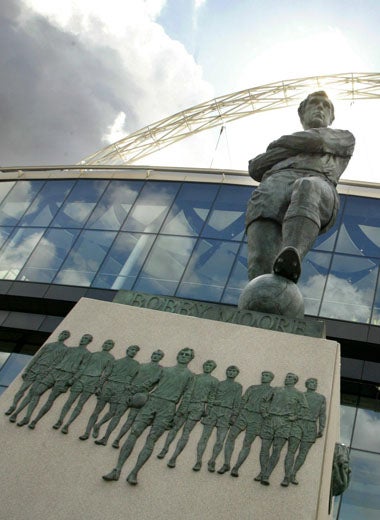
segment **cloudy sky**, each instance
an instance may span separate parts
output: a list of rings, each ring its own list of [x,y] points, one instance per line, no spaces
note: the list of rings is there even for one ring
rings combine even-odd
[[[380,68],[380,50],[378,34],[380,23],[380,1],[374,0],[193,0],[2,0],[0,7],[0,116],[0,165],[74,164],[101,148],[148,124],[214,97],[247,88],[298,77],[346,72],[378,72]],[[245,168],[249,158],[263,151],[267,143],[284,133],[289,133],[300,129],[294,108],[256,116],[228,125],[219,140],[220,129],[214,129],[141,161],[145,164],[186,165],[225,168]],[[357,152],[344,177],[380,182],[380,174],[375,167],[380,100],[338,105],[335,126],[352,129],[357,137]]]

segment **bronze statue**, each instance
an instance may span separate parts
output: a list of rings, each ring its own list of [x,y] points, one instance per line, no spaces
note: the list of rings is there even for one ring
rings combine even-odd
[[[163,449],[156,457],[163,459],[167,453],[170,445],[183,425],[183,433],[177,444],[176,448],[167,465],[169,468],[174,468],[178,457],[185,447],[189,439],[191,432],[199,420],[206,415],[206,410],[212,406],[214,401],[217,388],[219,381],[210,374],[217,366],[214,360],[207,360],[203,365],[203,373],[195,375],[189,396],[184,398],[184,406],[180,406],[174,419],[174,425],[168,433]],[[190,402],[186,403],[187,399]]]
[[[126,350],[126,355],[123,359],[118,359],[114,361],[109,374],[105,377],[105,381],[99,385],[98,400],[94,410],[90,417],[84,433],[78,438],[81,440],[87,440],[97,420],[99,415],[108,403],[110,416],[114,415],[119,404],[123,399],[123,394],[129,390],[131,382],[138,372],[139,368],[139,364],[134,358],[140,349],[139,345],[131,345]]]
[[[286,487],[291,483],[297,485],[296,475],[298,471],[304,463],[310,449],[315,442],[317,438],[322,437],[326,421],[326,400],[324,396],[316,392],[318,382],[316,378],[308,378],[305,383],[307,389],[304,393],[308,408],[303,408],[302,415],[299,416],[298,420],[293,423],[289,436],[288,445],[288,451],[285,458],[285,475],[281,485]],[[298,453],[295,460],[295,455],[298,448]]]
[[[18,413],[28,406],[26,416],[17,424],[21,426],[28,424],[32,414],[37,405],[42,394],[50,388],[53,384],[50,377],[51,370],[58,365],[65,355],[69,348],[63,342],[70,337],[70,331],[64,330],[58,335],[58,341],[44,345],[33,358],[22,375],[23,382],[20,389],[15,395],[12,406],[6,411],[6,415],[11,415],[10,419],[11,423],[16,421]],[[17,404],[28,388],[31,389],[16,410]]]
[[[87,349],[87,345],[91,343],[93,339],[92,334],[84,334],[81,338],[78,347],[74,347],[68,348],[62,360],[49,373],[44,379],[36,390],[37,393],[45,391],[44,388],[51,388],[51,391],[46,402],[38,413],[35,419],[30,422],[29,428],[34,429],[39,420],[50,410],[56,400],[61,394],[66,392],[73,383],[75,375],[83,364],[87,363],[88,359],[91,354]]]
[[[249,455],[252,444],[257,436],[260,435],[263,420],[262,411],[262,405],[272,397],[273,389],[270,385],[274,377],[273,373],[269,371],[263,371],[261,375],[261,384],[249,386],[243,396],[239,414],[234,424],[232,425],[227,438],[224,451],[224,465],[217,471],[220,475],[230,470],[230,463],[235,444],[236,439],[242,431],[246,431],[242,447],[237,460],[231,471],[231,476],[235,477],[239,476],[239,469]]]
[[[289,437],[293,423],[300,417],[304,415],[308,407],[304,394],[295,388],[298,378],[297,374],[289,373],[285,376],[284,387],[275,388],[269,400],[262,407],[264,419],[260,435],[262,442],[260,454],[260,462],[261,470],[255,479],[265,485],[269,485],[269,477],[276,466],[280,457],[281,451]]]
[[[78,402],[66,424],[61,428],[61,433],[68,434],[70,424],[74,421],[81,412],[85,404],[91,396],[100,390],[104,381],[111,372],[114,358],[109,352],[114,346],[114,341],[110,339],[104,342],[100,352],[91,352],[85,364],[82,364],[78,371],[74,376],[74,380],[70,389],[70,394],[62,409],[59,419],[53,426],[54,429],[59,429],[62,425],[64,419],[74,402],[78,399]]]
[[[171,427],[176,411],[176,407],[188,390],[192,383],[193,373],[186,367],[194,357],[194,351],[190,348],[183,348],[177,355],[177,362],[176,366],[163,368],[161,377],[154,391],[150,394],[147,402],[140,410],[134,422],[130,433],[121,450],[116,467],[108,474],[103,476],[103,479],[107,481],[119,480],[121,470],[125,462],[130,455],[139,437],[148,426],[152,425],[144,446],[139,455],[135,466],[127,477],[127,482],[132,485],[136,485],[138,472],[150,457],[153,451],[155,444],[165,431]]]
[[[260,184],[253,193],[248,205],[246,216],[246,228],[248,243],[248,275],[249,281],[263,274],[274,273],[297,283],[301,272],[301,261],[312,246],[317,236],[331,228],[335,221],[339,205],[339,200],[336,187],[340,177],[346,168],[354,150],[355,140],[350,131],[327,128],[334,121],[334,107],[324,91],[311,93],[300,105],[298,111],[304,130],[290,135],[284,135],[269,145],[266,152],[249,161],[249,175]]]
[[[141,400],[144,395],[147,401],[148,393],[152,390],[159,380],[163,368],[158,364],[164,356],[164,352],[159,349],[152,353],[150,362],[139,365],[139,370],[126,391],[118,403],[113,415],[111,410],[94,426],[93,437],[97,438],[99,433],[100,427],[111,419],[104,436],[100,439],[95,441],[96,444],[105,446],[107,444],[109,437],[119,423],[121,418],[130,406],[134,406],[134,397],[139,396]],[[127,420],[124,424],[119,434],[111,446],[118,449],[120,440],[128,431],[139,411],[138,406],[130,409]]]
[[[240,405],[242,392],[242,385],[234,380],[240,372],[237,366],[231,365],[226,370],[226,379],[218,384],[214,401],[210,407],[206,416],[202,419],[203,429],[200,439],[197,446],[197,460],[192,470],[199,471],[202,465],[202,458],[208,442],[208,441],[215,426],[217,430],[217,434],[211,457],[208,462],[208,471],[215,472],[215,467],[216,459],[223,447],[224,440],[231,425],[233,425],[237,417]]]

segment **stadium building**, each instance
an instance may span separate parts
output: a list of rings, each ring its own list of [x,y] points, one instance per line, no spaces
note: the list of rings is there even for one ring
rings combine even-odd
[[[6,388],[81,297],[112,301],[120,289],[231,305],[235,305],[246,282],[247,245],[244,234],[245,206],[255,184],[245,172],[208,169],[150,167],[130,165],[116,166],[113,160],[101,164],[98,155],[80,166],[3,168],[0,185],[0,392]],[[299,286],[304,296],[306,316],[325,320],[327,338],[337,340],[342,348],[341,391],[341,441],[351,447],[352,482],[348,491],[336,502],[335,517],[341,519],[378,519],[380,512],[380,367],[379,361],[380,319],[380,186],[343,180],[338,186],[341,202],[339,215],[334,228],[319,238],[305,259]]]

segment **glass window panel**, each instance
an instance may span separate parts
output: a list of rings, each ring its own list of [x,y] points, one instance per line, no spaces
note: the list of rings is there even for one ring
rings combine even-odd
[[[344,520],[356,520],[360,519],[371,520],[378,520],[380,516],[380,454],[369,453],[351,450],[350,456],[352,472],[351,482],[349,487],[342,496],[342,501],[339,515],[339,519]]]
[[[371,319],[371,323],[375,325],[380,325],[380,280],[378,279],[377,283],[377,287],[375,295],[374,305],[372,318]]]
[[[27,262],[18,277],[19,280],[41,282],[46,283],[50,283],[59,269],[71,248],[80,231],[78,230],[49,229],[41,239]]]
[[[134,290],[156,294],[174,294],[180,279],[195,245],[196,239],[188,237],[159,236],[154,244],[152,250],[147,259],[135,285]]]
[[[9,386],[12,382],[31,360],[32,356],[21,354],[16,353],[12,353],[9,357],[7,361],[2,368],[0,372],[0,385]]]
[[[243,289],[248,283],[247,274],[247,244],[241,244],[240,250],[236,258],[230,278],[229,278],[227,286],[223,295],[222,302],[234,305],[237,305],[240,295]]]
[[[55,278],[54,283],[69,285],[85,286],[89,286],[106,255],[116,235],[116,232],[98,231],[92,231],[88,230],[81,233],[70,253],[59,272]]]
[[[13,227],[0,227],[0,248],[1,248],[14,229]]]
[[[132,286],[151,247],[156,235],[127,233],[122,232],[118,235],[101,268],[93,284],[94,287],[110,288],[115,290],[124,289],[131,289]]]
[[[31,253],[43,234],[44,229],[38,228],[22,228],[16,230],[4,246],[0,255],[0,279],[15,279],[24,265]]]
[[[20,226],[48,226],[56,214],[70,190],[73,186],[75,181],[71,180],[72,181],[48,181],[43,187],[20,222]]]
[[[135,203],[122,229],[129,231],[152,233],[158,232],[179,189],[181,183],[161,182],[152,181],[146,183]]]
[[[138,195],[143,184],[143,181],[138,181],[112,180],[97,205],[86,226],[86,227],[94,229],[119,230],[130,210]]]
[[[368,394],[360,397],[359,404],[352,443],[354,448],[378,452],[380,453],[380,393],[377,386],[373,385],[363,385],[362,394]]]
[[[57,214],[52,223],[52,227],[72,227],[76,228],[83,227],[88,218],[105,189],[109,181],[97,180],[79,180],[76,184]]]
[[[0,203],[2,202],[14,185],[15,183],[15,181],[3,181],[5,182],[0,182]]]
[[[239,247],[238,243],[204,239],[199,241],[184,275],[182,282],[177,292],[177,296],[183,297],[213,301],[220,301],[221,296]]]
[[[313,251],[310,251],[303,260],[301,277],[298,283],[299,288],[304,298],[305,310],[305,314],[317,316],[318,314],[323,292],[325,286],[331,260],[331,254]]]
[[[218,185],[184,183],[180,190],[162,228],[161,233],[168,234],[186,235],[199,236],[210,209],[218,189]]]
[[[347,196],[342,225],[339,234],[337,244],[336,251],[355,255],[380,257],[380,200],[362,197]]]
[[[340,442],[348,446],[351,444],[351,440],[352,436],[353,428],[356,412],[356,407],[341,405],[340,408]]]
[[[0,206],[0,225],[15,225],[23,215],[44,183],[44,181],[18,181],[14,187],[5,198]]]
[[[242,241],[245,229],[245,215],[247,202],[252,192],[252,188],[248,187],[227,185],[223,185],[220,190],[209,218],[202,235],[209,238],[215,238]]]
[[[330,274],[328,276],[325,293],[323,299],[320,315],[335,319],[341,319],[350,321],[367,323],[369,321],[373,300],[378,268],[376,260],[368,258],[356,257],[345,255],[334,255]]]

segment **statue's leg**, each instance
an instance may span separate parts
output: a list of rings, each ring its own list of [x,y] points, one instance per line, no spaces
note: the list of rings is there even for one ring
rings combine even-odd
[[[212,455],[209,461],[208,462],[208,471],[213,472],[215,471],[215,467],[216,459],[223,448],[224,441],[228,432],[228,427],[223,426],[219,426],[218,428],[217,426],[217,434],[216,441],[213,448]]]
[[[224,463],[218,471],[219,474],[223,474],[230,470],[230,465],[232,454],[234,450],[235,444],[236,439],[241,432],[241,430],[235,426],[232,426],[230,430],[225,444],[224,453]]]
[[[24,418],[17,424],[21,426],[28,424],[34,411],[38,404],[41,396],[47,391],[48,387],[40,383],[36,383],[36,384],[32,386],[29,392],[29,401],[26,414]],[[34,429],[35,423],[31,425],[31,429]]]
[[[290,479],[293,484],[298,484],[298,481],[296,479],[296,475],[298,471],[304,463],[306,459],[308,453],[313,444],[314,443],[310,442],[301,441],[301,442],[298,454],[296,459],[294,465]]]
[[[96,422],[92,430],[92,435],[96,440],[99,435],[100,428],[107,422],[114,417],[117,409],[117,403],[110,403],[109,409],[107,413],[106,412],[100,420],[100,421]],[[99,412],[98,416],[101,413]]]
[[[124,435],[128,432],[134,422],[135,419],[138,414],[139,410],[140,409],[131,409],[128,415],[127,421],[125,422],[120,431],[117,437],[113,443],[112,446],[115,448],[119,448],[119,445],[120,441]]]
[[[296,452],[300,444],[300,440],[295,437],[290,437],[288,443],[288,450],[285,459],[284,463],[285,469],[285,475],[283,480],[280,484],[284,487],[288,486],[291,478],[294,462]]]
[[[34,429],[36,425],[43,416],[50,410],[53,405],[54,401],[64,392],[54,387],[53,388],[46,402],[40,410],[37,415],[35,419],[30,423],[29,428]]]
[[[196,463],[193,468],[194,471],[198,471],[201,469],[202,463],[202,458],[207,445],[207,443],[214,427],[213,425],[203,425],[203,429],[202,434],[197,446],[197,459]]]
[[[137,477],[138,473],[144,464],[145,464],[152,454],[155,444],[165,431],[165,425],[161,424],[157,424],[152,426],[151,430],[147,438],[144,446],[139,455],[135,466],[128,476],[127,478],[127,482],[132,485],[137,485]]]
[[[14,397],[12,405],[9,407],[5,413],[7,415],[11,415],[16,409],[18,403],[21,399],[28,388],[32,385],[33,381],[29,380],[24,380],[20,388],[16,393]]]
[[[178,432],[182,426],[185,422],[186,418],[185,416],[181,416],[176,418],[173,426],[169,431],[166,438],[164,446],[157,456],[157,458],[161,459],[164,458],[168,451],[169,447],[175,438]]]
[[[282,234],[280,224],[273,220],[269,219],[259,219],[252,222],[247,228],[248,252],[248,278],[251,280],[263,274],[271,274],[273,263],[281,247]]]
[[[107,444],[109,437],[120,421],[120,420],[126,409],[125,404],[121,407],[116,403],[110,403],[110,407],[109,411],[97,425],[100,427],[100,425],[108,421],[111,417],[111,420],[104,435],[101,439],[95,441],[96,444],[105,446]]]
[[[140,423],[134,425],[130,434],[123,445],[119,455],[116,467],[108,474],[103,476],[103,479],[107,481],[118,480],[120,476],[121,470],[124,464],[130,455],[138,439],[143,432],[147,426],[145,423]]]
[[[262,440],[260,452],[259,456],[260,466],[260,473],[253,479],[256,481],[261,481],[262,476],[268,464],[270,456],[270,449],[273,442],[273,438],[262,438]]]
[[[167,465],[169,468],[174,468],[176,464],[176,460],[187,444],[190,436],[191,431],[192,431],[197,423],[197,421],[195,420],[188,419],[185,424],[182,434],[178,442],[174,452]]]
[[[282,437],[278,437],[274,439],[272,452],[267,466],[264,471],[261,478],[261,483],[265,485],[269,485],[269,478],[272,472],[276,466],[280,457],[281,451],[287,440],[287,439]]]
[[[90,433],[94,426],[97,420],[99,415],[107,404],[107,401],[104,400],[99,398],[96,405],[94,410],[88,421],[84,434],[83,434],[78,438],[81,440],[87,440],[89,437]]]
[[[61,411],[58,421],[53,425],[54,430],[55,429],[59,429],[62,425],[65,417],[69,411],[71,407],[78,397],[79,397],[80,393],[71,391],[69,396]]]
[[[67,434],[69,429],[69,427],[74,420],[78,417],[82,410],[85,404],[91,396],[93,394],[90,392],[82,392],[80,396],[79,400],[71,415],[69,419],[63,427],[62,426],[61,432],[65,434]]]
[[[284,218],[282,229],[282,238],[281,251],[274,264],[274,272],[297,283],[301,270],[301,262],[313,245],[322,228],[329,224],[333,218],[335,199],[332,193],[333,187],[324,180],[317,177],[302,177],[295,182],[289,206]]]
[[[247,458],[251,450],[251,448],[252,444],[256,437],[256,433],[247,431],[244,438],[243,445],[239,454],[238,457],[237,461],[231,471],[231,475],[237,477],[238,475],[238,471]]]

